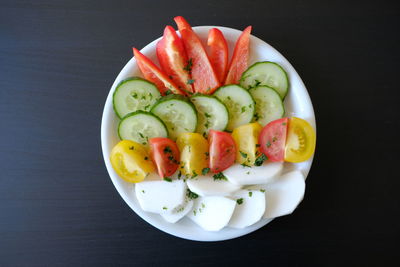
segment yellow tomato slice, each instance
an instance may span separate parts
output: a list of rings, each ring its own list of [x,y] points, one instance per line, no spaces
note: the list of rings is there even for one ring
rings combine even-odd
[[[285,161],[295,163],[305,161],[309,159],[313,154],[315,149],[316,141],[316,135],[314,130],[312,126],[306,121],[299,118],[293,117],[289,119],[288,128],[285,150]]]
[[[133,183],[137,183],[143,181],[146,176],[155,169],[153,164],[145,148],[140,144],[133,141],[127,140],[122,140],[112,149],[110,158],[112,166],[119,176],[125,181]]]
[[[259,149],[257,145],[258,143],[258,137],[263,127],[257,122],[255,123],[251,123],[243,125],[234,129],[232,133],[232,136],[235,141],[237,147],[236,160],[239,164],[244,164],[249,166],[253,166],[257,157],[259,156]]]
[[[203,169],[208,167],[208,143],[206,139],[200,134],[196,133],[182,133],[179,134],[176,142],[181,153],[181,162],[180,169],[181,173],[187,177],[194,177],[202,174]]]

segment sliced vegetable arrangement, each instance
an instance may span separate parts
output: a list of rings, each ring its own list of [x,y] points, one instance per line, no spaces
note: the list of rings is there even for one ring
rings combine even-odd
[[[156,50],[159,67],[137,49],[133,48],[135,59],[143,77],[131,77],[120,82],[115,89],[113,96],[114,111],[120,119],[118,134],[121,140],[112,150],[110,160],[115,171],[126,182],[135,183],[135,193],[141,208],[145,211],[160,214],[167,222],[175,223],[186,216],[205,230],[217,231],[225,227],[242,228],[252,225],[262,219],[291,214],[303,197],[305,188],[304,177],[300,171],[285,172],[284,162],[296,163],[308,160],[314,153],[316,140],[315,131],[307,121],[296,117],[285,117],[284,100],[289,91],[289,78],[283,67],[272,61],[257,62],[249,67],[251,34],[252,27],[248,26],[238,38],[230,61],[227,42],[221,30],[214,28],[209,31],[206,48],[186,19],[179,16],[174,18],[180,34],[171,26],[165,27],[163,36],[157,44]]]

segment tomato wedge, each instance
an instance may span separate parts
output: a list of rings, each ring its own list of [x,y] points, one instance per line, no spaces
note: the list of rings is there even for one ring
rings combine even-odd
[[[110,155],[110,159],[112,166],[115,171],[121,178],[127,182],[133,183],[137,183],[143,181],[148,174],[154,171],[154,166],[152,162],[149,158],[145,147],[140,144],[133,141],[127,140],[123,140],[116,144],[113,148]]]
[[[180,90],[183,90],[190,93],[193,93],[192,85],[187,82],[191,80],[191,78],[187,69],[188,60],[182,41],[178,36],[174,28],[170,26],[166,26],[164,30],[164,34],[162,39],[158,42],[156,47],[157,55],[160,65],[163,71],[173,80]]]
[[[259,136],[259,140],[260,148],[261,152],[265,154],[271,162],[283,162],[285,154],[285,147],[287,132],[287,126],[289,119],[287,118],[283,118],[271,122],[266,125],[262,130]]]
[[[209,139],[209,167],[212,173],[217,173],[223,171],[228,168],[234,163],[236,156],[236,146],[234,141],[232,137],[229,133],[220,131],[212,130],[212,128],[209,132],[208,141]]]
[[[182,17],[175,17],[174,19],[178,26],[185,49],[188,57],[188,61],[187,70],[189,70],[191,74],[192,80],[187,82],[193,84],[194,89],[195,93],[212,94],[220,85],[219,81],[209,60],[205,50],[199,38],[196,34],[192,29],[186,20]]]
[[[253,26],[248,26],[242,33],[238,39],[236,43],[231,61],[225,82],[225,84],[238,84],[242,74],[248,67],[249,54],[250,34]]]
[[[180,94],[184,94],[167,75],[154,64],[150,59],[143,55],[140,51],[133,47],[133,52],[139,68],[146,79],[154,83],[162,94],[165,95],[169,93]]]
[[[292,162],[296,163],[308,160],[314,152],[316,143],[316,135],[314,130],[312,126],[306,121],[302,119],[295,117],[289,118],[287,138],[285,149],[285,155],[284,159],[288,162]]]
[[[175,173],[179,166],[180,155],[178,147],[176,143],[168,138],[158,137],[149,139],[150,149],[150,156],[152,160],[155,164],[157,168],[158,173],[161,178],[167,177],[172,175]]]
[[[210,61],[219,80],[222,84],[224,82],[228,67],[228,46],[223,34],[220,30],[216,28],[212,28],[209,32],[207,45],[209,46],[209,57]]]
[[[257,159],[260,155],[258,144],[259,135],[263,127],[257,122],[253,122],[255,123],[250,123],[242,125],[238,127],[233,130],[232,135],[237,147],[236,160],[237,163],[242,164],[248,166],[252,166],[256,164]]]
[[[178,147],[181,153],[181,161],[180,170],[182,174],[186,176],[186,178],[194,178],[202,174],[204,169],[208,168],[208,154],[209,156],[208,147],[208,143],[206,139],[202,135],[198,133],[189,133],[185,132],[178,135],[177,142]]]

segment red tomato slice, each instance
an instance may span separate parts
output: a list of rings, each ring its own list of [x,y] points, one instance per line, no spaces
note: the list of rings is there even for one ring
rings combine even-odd
[[[238,39],[235,46],[234,52],[232,58],[227,75],[225,82],[225,84],[238,84],[242,74],[248,67],[249,53],[250,34],[253,26],[248,26],[242,33]]]
[[[170,139],[161,137],[153,138],[149,139],[150,149],[150,156],[152,160],[155,164],[157,168],[159,176],[162,178],[170,176],[175,173],[179,166],[180,157],[180,153],[178,147],[176,143]]]
[[[287,132],[288,118],[283,118],[271,122],[266,125],[262,130],[259,136],[260,149],[268,158],[272,162],[284,162],[285,147]]]
[[[209,47],[209,59],[220,82],[223,83],[225,79],[226,74],[228,67],[228,46],[223,34],[218,28],[214,28],[209,31],[208,39],[207,43]]]
[[[133,52],[138,65],[144,77],[155,84],[159,90],[164,96],[168,91],[175,94],[184,94],[174,83],[171,79],[169,79],[167,75],[156,66],[150,59],[143,55],[140,51],[133,47]]]
[[[209,165],[211,172],[216,173],[223,171],[230,167],[234,163],[236,156],[236,146],[234,141],[232,137],[229,133],[214,130],[210,130],[208,138],[209,142]]]
[[[181,40],[172,26],[166,26],[164,32],[163,38],[158,42],[156,47],[157,55],[159,62],[163,71],[173,80],[180,90],[183,90],[190,93],[193,93],[193,88],[188,82],[191,78],[187,69],[188,61],[186,53],[183,44]]]
[[[178,26],[185,49],[187,53],[188,59],[188,70],[190,68],[192,80],[189,82],[193,84],[195,92],[199,93],[208,94],[212,94],[220,85],[219,81],[209,60],[205,50],[200,40],[187,22],[183,17],[176,17],[175,20]]]

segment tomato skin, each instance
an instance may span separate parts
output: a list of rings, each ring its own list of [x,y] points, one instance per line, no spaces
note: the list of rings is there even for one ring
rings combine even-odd
[[[228,46],[225,38],[223,34],[220,30],[216,28],[212,28],[209,32],[207,45],[209,46],[209,59],[220,82],[223,83],[228,69]]]
[[[182,17],[175,17],[174,19],[177,24],[188,58],[191,63],[191,73],[193,88],[196,93],[211,94],[217,89],[220,85],[219,81],[211,64],[204,48],[200,40],[196,34],[192,29],[186,20]]]
[[[154,171],[154,166],[145,148],[141,144],[128,140],[122,140],[114,146],[110,154],[110,160],[113,168],[120,177],[127,182],[134,183],[142,182],[149,173]]]
[[[306,121],[302,119],[295,117],[291,117],[288,122],[288,130],[286,143],[285,150],[285,161],[290,162],[296,163],[308,160],[314,153],[316,144],[316,136],[315,131],[311,125]]]
[[[149,139],[150,149],[150,156],[152,160],[155,164],[157,168],[158,173],[161,178],[167,177],[173,175],[179,167],[180,155],[178,147],[175,142],[168,138],[160,137],[156,137],[158,138],[153,138]]]
[[[187,177],[195,177],[202,174],[203,169],[208,167],[208,143],[206,139],[202,135],[198,133],[182,133],[179,134],[176,142],[181,153],[181,162],[180,169],[181,173]]]
[[[287,132],[287,127],[289,119],[287,118],[283,118],[271,122],[264,126],[260,134],[259,139],[260,148],[261,152],[265,154],[271,162],[283,162],[285,153],[285,147]]]
[[[230,167],[234,163],[236,156],[236,145],[232,137],[229,133],[210,129],[208,137],[209,143],[209,167],[211,172],[216,173],[221,172],[225,170]]]
[[[236,43],[231,61],[226,78],[225,84],[238,84],[242,74],[248,67],[248,62],[250,54],[249,55],[250,34],[253,26],[248,26],[242,33],[239,37]]]
[[[156,50],[158,59],[161,67],[164,72],[175,82],[179,89],[193,94],[193,88],[188,82],[191,78],[188,71],[184,70],[188,63],[188,59],[181,39],[177,35],[175,30],[170,26],[166,26],[164,30],[164,34],[162,39],[157,43]]]
[[[256,123],[251,123],[240,126],[234,129],[232,133],[232,136],[236,144],[237,149],[236,158],[236,162],[249,166],[253,166],[257,158],[260,154],[258,146],[257,147],[259,134],[261,131],[262,127],[259,123],[255,122]]]
[[[140,51],[133,47],[133,52],[139,68],[143,74],[144,78],[154,83],[157,87],[162,95],[165,95],[168,90],[175,94],[179,94],[184,95],[184,94],[167,75],[154,64],[150,59],[143,55]]]

